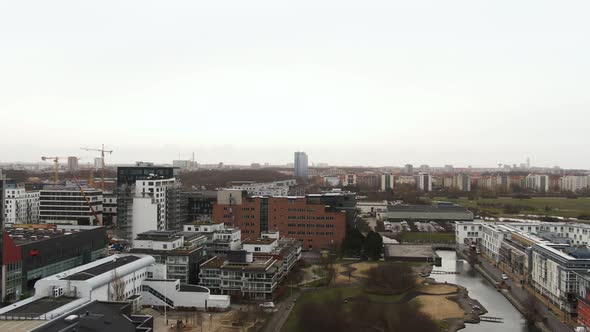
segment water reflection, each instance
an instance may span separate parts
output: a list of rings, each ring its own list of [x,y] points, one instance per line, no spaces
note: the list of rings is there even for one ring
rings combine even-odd
[[[493,323],[483,322],[479,324],[466,324],[466,328],[460,331],[475,332],[481,331],[490,332],[506,332],[510,331],[521,332],[533,332],[537,330],[528,327],[523,317],[504,296],[499,293],[493,286],[476,271],[464,260],[457,260],[456,253],[452,251],[437,251],[437,253],[442,259],[442,267],[436,267],[437,270],[454,271],[460,272],[460,274],[454,275],[432,275],[433,278],[439,282],[447,282],[457,284],[466,288],[469,292],[470,297],[479,301],[488,311],[488,316],[500,317],[504,318],[504,323]]]

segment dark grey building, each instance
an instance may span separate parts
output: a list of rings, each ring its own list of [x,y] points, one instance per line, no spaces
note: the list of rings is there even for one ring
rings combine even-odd
[[[117,184],[119,187],[124,186],[135,185],[137,180],[146,180],[152,178],[157,178],[164,179],[175,178],[179,173],[179,168],[173,167],[154,166],[151,163],[146,166],[142,163],[137,164],[141,166],[119,167],[117,169]]]
[[[217,191],[192,191],[186,191],[185,195],[187,202],[187,218],[189,223],[197,221],[203,222],[204,221],[212,221],[213,206],[217,200]]]
[[[387,212],[387,220],[392,221],[469,221],[473,220],[474,216],[472,212],[463,207],[455,205],[407,205],[402,204],[398,205],[388,205]]]
[[[94,226],[47,225],[43,228],[38,228],[31,224],[31,228],[6,228],[3,234],[3,240],[2,254],[4,258],[2,265],[2,270],[6,277],[2,279],[2,296],[12,299],[17,299],[33,288],[35,282],[40,279],[96,260],[107,255],[108,238],[104,227]]]
[[[346,221],[349,226],[355,225],[357,213],[357,195],[353,192],[325,192],[321,194],[310,194],[306,195],[307,203],[310,204],[321,204],[329,206],[328,211],[346,211]]]
[[[32,332],[63,332],[86,331],[139,332],[153,332],[153,317],[148,315],[133,315],[133,306],[131,303],[115,302],[103,302],[93,301],[78,308],[76,308],[66,314],[61,315],[50,321],[32,330]],[[58,304],[53,304],[51,299],[46,299],[47,311],[53,306],[61,304],[56,300],[52,300]],[[32,313],[24,312],[23,316],[33,315],[39,313]],[[22,310],[35,311],[33,307],[28,308]],[[72,317],[69,321],[66,317]]]
[[[295,177],[306,178],[308,178],[308,157],[306,153],[304,152],[295,152],[294,157],[294,173]]]

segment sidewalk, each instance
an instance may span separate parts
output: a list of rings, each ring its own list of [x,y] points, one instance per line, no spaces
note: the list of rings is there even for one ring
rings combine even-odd
[[[544,304],[541,308],[542,314],[548,318],[545,324],[551,331],[560,332],[570,332],[574,329],[563,322],[565,314],[551,304],[539,294],[527,288],[523,288],[520,284],[516,283],[509,279],[505,281],[510,287],[510,293],[516,300],[520,302],[521,306],[527,301],[529,294],[532,294],[538,298]],[[482,258],[480,261],[480,266],[493,278],[497,281],[501,281],[502,271],[488,262],[487,260]],[[560,313],[560,316],[556,316],[555,312]],[[552,308],[552,310],[548,310],[548,306]]]
[[[274,313],[265,327],[263,331],[266,332],[279,332],[285,323],[289,316],[294,306],[295,302],[301,294],[300,292],[296,292],[280,303],[276,306],[277,312]]]

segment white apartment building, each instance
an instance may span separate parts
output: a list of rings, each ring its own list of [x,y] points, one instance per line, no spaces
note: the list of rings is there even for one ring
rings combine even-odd
[[[500,253],[499,255],[501,244],[504,239],[509,239],[512,232],[512,229],[503,225],[491,224],[483,224],[482,231],[483,234],[480,243],[480,247],[483,253],[491,259],[498,263],[500,259]]]
[[[417,177],[417,183],[418,189],[424,191],[428,192],[432,191],[432,177],[430,174],[424,173],[420,173]]]
[[[570,175],[561,177],[559,182],[560,190],[563,191],[578,192],[584,190],[588,188],[590,183],[590,176],[584,175]]]
[[[467,192],[471,191],[471,177],[467,174],[457,174],[453,176],[453,187],[461,191]]]
[[[152,230],[165,230],[168,228],[167,211],[168,206],[167,197],[167,191],[180,185],[174,177],[169,179],[158,179],[140,180],[136,181],[135,192],[132,203],[131,233],[133,242],[138,234]]]
[[[483,235],[483,227],[482,222],[475,221],[461,222],[457,221],[455,224],[456,242],[458,246],[469,245],[472,243],[479,243]]]
[[[185,232],[194,232],[207,238],[205,245],[205,252],[209,255],[215,255],[224,254],[230,251],[238,250],[242,247],[241,234],[241,230],[238,228],[225,226],[223,223],[216,224],[206,223],[194,223],[192,224],[187,224],[183,226]]]
[[[402,185],[406,184],[411,185],[416,185],[417,181],[416,182],[416,177],[407,175],[403,175],[396,177],[395,182],[398,185]]]
[[[383,191],[388,191],[393,190],[395,183],[395,176],[391,173],[382,173],[380,177],[380,190]]]
[[[35,224],[39,222],[39,192],[28,192],[23,188],[4,189],[4,206],[2,210],[4,213],[4,224]]]
[[[75,298],[69,301],[63,301],[64,305],[44,311],[37,319],[45,319],[45,317],[57,317],[91,301],[118,302],[131,301],[138,307],[142,305],[193,308],[203,309],[210,308],[227,309],[230,305],[230,296],[216,295],[211,295],[209,289],[199,286],[181,284],[179,280],[167,279],[149,279],[148,272],[156,260],[150,255],[113,255],[39,280],[35,284],[35,293],[32,297],[0,309],[0,314],[13,311],[17,308],[47,301],[47,299],[56,299],[62,297]]]
[[[578,291],[578,280],[577,273],[586,272],[590,269],[590,253],[587,248],[583,248],[571,247],[567,245],[551,244],[534,244],[532,252],[532,270],[531,275],[532,285],[534,289],[555,304],[562,310],[570,314],[576,314],[577,301],[576,294]]]
[[[517,276],[523,280],[529,280],[533,288],[567,313],[572,314],[576,312],[576,296],[578,284],[578,273],[584,273],[590,269],[590,250],[582,245],[588,245],[590,238],[590,225],[571,223],[525,222],[496,223],[492,222],[475,221],[475,222],[456,222],[457,244],[462,244],[466,239],[473,235],[483,254],[498,263],[498,259],[505,265],[514,264],[513,255],[522,255],[521,259],[526,265],[521,273],[528,274]],[[527,247],[516,249],[514,239]],[[482,232],[472,233],[481,228]],[[509,270],[516,266],[506,266]],[[498,257],[498,242],[500,246]]]
[[[548,192],[549,190],[549,176],[547,175],[534,174],[530,174],[526,176],[525,181],[526,188],[527,188],[534,191],[541,192]]]
[[[52,187],[48,189],[44,189],[39,192],[39,223],[62,223],[76,225],[97,225],[96,214],[102,222],[103,204],[103,198],[102,191],[86,188],[84,191],[92,206],[92,210],[79,188],[67,187]]]
[[[345,178],[343,185],[346,186],[355,186],[357,183],[357,175],[355,174],[347,174],[346,173]]]

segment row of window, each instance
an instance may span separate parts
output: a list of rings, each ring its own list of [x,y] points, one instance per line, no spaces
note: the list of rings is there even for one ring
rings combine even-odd
[[[336,219],[332,216],[288,216],[287,219],[290,220],[333,220]]]
[[[315,209],[296,208],[288,208],[288,212],[315,212]]]
[[[301,235],[320,236],[333,236],[336,234],[333,232],[307,232],[297,231],[299,232],[292,231],[288,231],[288,235]]]
[[[333,228],[336,226],[333,224],[287,224],[288,227],[295,227],[318,228]]]

